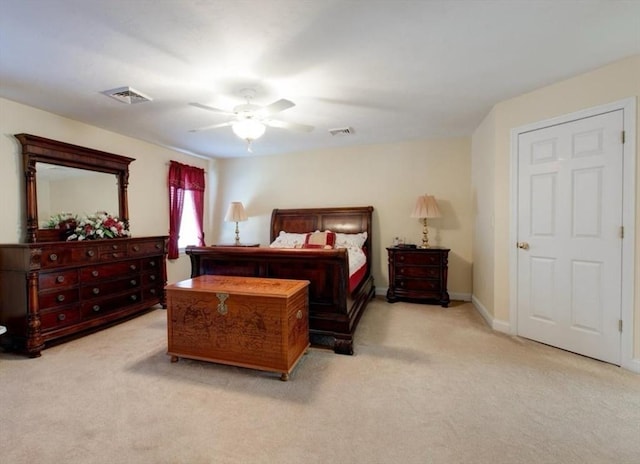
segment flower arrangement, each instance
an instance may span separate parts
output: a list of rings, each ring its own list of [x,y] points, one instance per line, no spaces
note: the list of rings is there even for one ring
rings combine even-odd
[[[129,236],[130,233],[125,224],[116,217],[111,215],[106,212],[98,212],[93,215],[78,217],[69,213],[62,213],[52,216],[48,224],[56,228],[63,230],[67,241],[78,240],[76,241],[117,238]]]
[[[63,233],[66,234],[75,229],[78,221],[78,217],[75,214],[66,212],[61,212],[50,217],[46,225],[46,228],[55,229],[59,229],[63,230]]]

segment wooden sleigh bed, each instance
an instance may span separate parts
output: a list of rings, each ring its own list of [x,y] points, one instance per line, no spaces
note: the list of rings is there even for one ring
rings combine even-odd
[[[353,354],[353,338],[358,323],[369,301],[373,298],[375,291],[371,267],[372,240],[371,235],[373,206],[356,207],[290,209],[274,209],[271,218],[270,243],[274,242],[282,230],[288,233],[304,233],[327,230],[344,234],[357,234],[365,232],[367,237],[362,249],[366,257],[366,267],[361,270],[359,283],[349,282],[349,257],[345,248],[325,249],[299,249],[260,247],[187,247],[186,252],[190,257],[192,269],[191,277],[207,274],[309,280],[309,314],[310,337],[312,344],[330,347],[338,354]]]

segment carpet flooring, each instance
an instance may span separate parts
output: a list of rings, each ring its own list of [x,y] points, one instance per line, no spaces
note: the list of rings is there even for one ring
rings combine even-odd
[[[339,463],[352,464],[519,463],[640,464],[640,376],[620,368],[520,338],[491,331],[470,303],[453,302],[450,308],[406,303],[389,304],[379,297],[370,303],[357,330],[353,356],[337,355],[328,350],[311,348],[285,383],[277,374],[184,359],[172,364],[166,354],[166,311],[158,309],[117,326],[44,350],[41,358],[31,359],[0,352],[0,462],[15,464],[62,463],[66,464],[169,463],[199,464],[264,463],[293,464]]]

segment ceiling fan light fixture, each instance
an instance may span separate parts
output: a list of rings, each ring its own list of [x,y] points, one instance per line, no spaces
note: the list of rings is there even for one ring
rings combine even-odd
[[[261,122],[251,118],[247,118],[236,122],[232,124],[232,129],[235,134],[240,138],[244,140],[251,141],[255,140],[263,136],[266,130],[266,126]]]

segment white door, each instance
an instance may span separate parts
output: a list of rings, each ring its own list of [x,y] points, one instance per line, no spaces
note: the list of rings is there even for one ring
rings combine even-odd
[[[517,327],[518,335],[611,363],[620,364],[621,335],[619,329],[621,314],[621,286],[622,246],[621,231],[623,208],[623,147],[622,143],[623,111],[618,110],[520,134],[518,140],[518,182]]]

